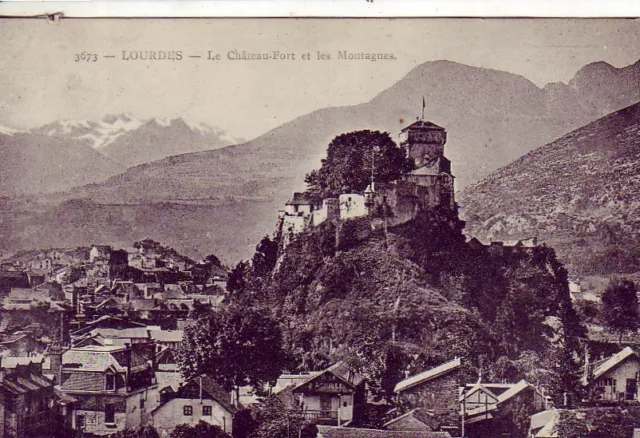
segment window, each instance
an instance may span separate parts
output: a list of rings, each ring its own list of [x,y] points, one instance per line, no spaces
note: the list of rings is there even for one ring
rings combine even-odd
[[[76,428],[79,429],[83,429],[85,426],[85,416],[83,415],[77,415],[76,420]]]
[[[115,390],[115,376],[111,374],[107,374],[106,377],[106,390],[111,391]]]
[[[348,402],[346,401],[343,402],[343,407],[346,407],[344,408],[348,407]]]
[[[112,404],[109,404],[105,405],[105,424],[115,424],[115,406]]]
[[[183,407],[183,414],[186,416],[192,416],[193,414],[193,407],[188,405]]]
[[[202,415],[205,416],[212,416],[212,407],[210,406],[203,406],[202,409]]]
[[[143,409],[145,405],[145,401],[144,399],[140,399],[140,409]]]

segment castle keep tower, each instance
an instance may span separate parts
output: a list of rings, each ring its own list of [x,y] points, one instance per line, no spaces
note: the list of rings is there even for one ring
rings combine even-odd
[[[447,134],[445,129],[431,122],[422,120],[419,120],[401,130],[400,137],[400,145],[406,147],[409,155],[414,161],[416,170],[426,165],[431,165],[438,161],[439,167],[444,172],[451,173],[450,162],[444,155],[444,146],[446,142]]]
[[[403,129],[400,134],[400,145],[406,148],[409,157],[413,159],[415,168],[411,173],[405,176],[405,181],[410,182],[418,186],[427,187],[429,191],[429,203],[430,207],[446,206],[450,208],[455,208],[453,176],[451,172],[451,161],[443,155],[447,136],[445,129],[431,122],[423,120],[418,120]]]

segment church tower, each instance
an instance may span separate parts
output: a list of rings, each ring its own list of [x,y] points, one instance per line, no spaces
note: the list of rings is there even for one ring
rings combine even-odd
[[[430,207],[444,206],[451,209],[455,208],[453,176],[451,172],[451,162],[444,154],[444,146],[448,137],[445,129],[431,122],[421,119],[402,129],[400,136],[400,145],[406,148],[408,156],[414,161],[414,169],[410,174],[406,175],[405,180],[422,187],[427,187],[429,192],[429,203]]]

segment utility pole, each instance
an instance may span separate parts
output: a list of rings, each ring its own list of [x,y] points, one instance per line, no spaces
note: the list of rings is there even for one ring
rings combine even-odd
[[[465,438],[465,425],[466,405],[466,386],[467,385],[463,386],[462,397],[461,428],[461,436]]]

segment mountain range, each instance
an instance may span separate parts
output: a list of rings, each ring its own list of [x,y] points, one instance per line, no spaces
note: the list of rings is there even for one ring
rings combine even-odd
[[[640,102],[599,119],[527,154],[459,193],[458,202],[464,207],[464,218],[467,222],[467,233],[487,241],[520,238],[533,235],[555,248],[574,273],[588,274],[627,273],[640,271],[640,142]]]
[[[79,142],[40,134],[30,133],[14,132],[9,134],[0,134],[0,196],[22,196],[35,193],[43,193],[59,191],[95,182],[104,181],[113,176],[125,171],[127,168]]]
[[[0,196],[12,196],[58,192],[89,184],[102,182],[113,176],[125,172],[127,168],[175,155],[224,147],[243,140],[228,136],[224,131],[200,122],[192,122],[183,118],[169,119],[139,119],[127,113],[116,115],[108,115],[97,121],[87,120],[66,120],[53,122],[37,128],[25,131],[7,127],[0,127],[0,134],[4,137],[0,146],[0,181],[5,182],[0,188]]]
[[[168,157],[136,166],[106,180],[42,199],[28,208],[18,202],[2,216],[5,226],[0,228],[0,240],[7,234],[6,247],[17,248],[51,245],[86,243],[88,237],[77,231],[79,219],[73,221],[75,233],[64,233],[70,217],[87,219],[82,228],[98,230],[93,238],[116,244],[152,237],[196,257],[213,252],[230,261],[249,256],[253,243],[272,231],[276,209],[280,208],[294,190],[302,189],[305,173],[318,166],[332,138],[342,133],[360,129],[376,129],[394,134],[413,121],[425,99],[425,117],[448,130],[446,152],[453,164],[457,189],[462,189],[532,150],[600,117],[640,100],[640,62],[619,69],[604,63],[593,63],[582,68],[568,84],[550,84],[541,88],[519,75],[438,60],[417,66],[395,84],[366,103],[354,106],[326,108],[297,118],[249,142],[217,149]],[[125,161],[127,154],[107,153],[119,140],[141,129],[137,128],[119,135],[113,143],[101,142],[99,151],[121,162]],[[154,133],[148,132],[140,143],[130,142],[124,151],[148,148]],[[130,164],[148,159],[148,155],[136,153]],[[14,222],[19,216],[23,225]]]
[[[140,119],[128,113],[108,115],[97,121],[79,120],[57,121],[33,130],[30,132],[66,139],[80,140],[115,161],[129,167],[161,159],[169,156],[218,148],[244,141],[229,136],[221,129],[210,126],[202,122],[194,122],[183,118],[169,119]]]

